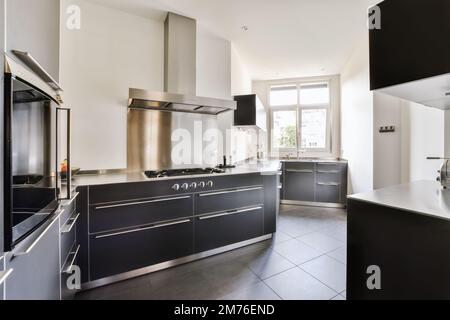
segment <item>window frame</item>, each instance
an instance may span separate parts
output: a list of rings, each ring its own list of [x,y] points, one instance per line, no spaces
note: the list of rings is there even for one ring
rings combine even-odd
[[[269,138],[270,150],[271,154],[279,152],[284,153],[303,152],[305,156],[316,154],[325,155],[333,153],[332,135],[333,131],[333,116],[335,105],[337,98],[334,93],[333,80],[336,76],[331,76],[329,77],[322,77],[307,79],[301,79],[269,82],[267,88],[267,97],[270,113],[270,129]],[[318,109],[327,109],[326,130],[326,144],[325,148],[302,148],[302,110],[315,110]],[[297,146],[294,148],[274,148],[273,143],[274,118],[273,113],[277,111],[293,111],[295,110],[297,114]],[[302,105],[301,98],[301,87],[314,84],[322,84],[320,83],[327,84],[329,92],[329,100],[328,104],[318,104]],[[272,87],[281,86],[291,86],[289,85],[296,86],[298,96],[296,105],[276,106],[272,106],[271,101],[271,93]]]

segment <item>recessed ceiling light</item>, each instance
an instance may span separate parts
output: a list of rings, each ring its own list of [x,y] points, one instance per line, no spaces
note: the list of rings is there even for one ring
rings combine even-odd
[[[244,25],[243,27],[242,25],[241,29],[244,31],[248,31],[249,29],[249,27]]]

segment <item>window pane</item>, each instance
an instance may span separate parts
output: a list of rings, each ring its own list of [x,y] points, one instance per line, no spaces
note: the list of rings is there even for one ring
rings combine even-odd
[[[300,91],[300,105],[327,105],[330,101],[330,97],[328,84],[310,84],[301,86]]]
[[[270,101],[271,106],[288,106],[297,105],[298,101],[298,97],[297,88],[294,84],[294,86],[290,85],[291,86],[275,86],[271,88]]]
[[[309,149],[326,149],[327,121],[327,109],[313,109],[311,110],[302,110],[302,126],[301,130],[302,136],[302,148]]]
[[[273,148],[277,149],[280,148],[297,148],[297,113],[294,109],[294,111],[277,111],[273,112],[273,128],[272,132]]]

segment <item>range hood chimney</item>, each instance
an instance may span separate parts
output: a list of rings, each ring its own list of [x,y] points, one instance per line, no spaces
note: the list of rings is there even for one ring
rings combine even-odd
[[[196,96],[196,70],[197,52],[196,48],[197,24],[195,20],[169,12],[165,21],[165,43],[164,88],[165,92],[158,92],[139,89],[131,88],[129,92],[129,108],[138,109],[146,109],[173,112],[182,112],[217,115],[221,113],[236,109],[237,106],[235,101],[201,97]]]

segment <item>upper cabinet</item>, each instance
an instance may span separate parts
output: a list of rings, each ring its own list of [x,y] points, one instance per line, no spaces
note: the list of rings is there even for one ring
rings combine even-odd
[[[254,126],[264,131],[267,131],[267,114],[264,106],[259,99],[255,93],[250,95],[241,95],[234,98],[237,103],[237,108],[234,114],[234,126]]]
[[[6,22],[6,50],[8,54],[13,50],[29,52],[55,80],[59,81],[59,59],[60,37],[60,0],[41,0],[37,1],[23,0],[6,0]]]
[[[386,0],[378,5],[380,11],[371,11],[371,18],[375,13],[380,22],[379,28],[370,29],[370,73],[371,89],[436,108],[445,109],[450,109],[450,44],[445,38],[450,32],[450,0]]]

